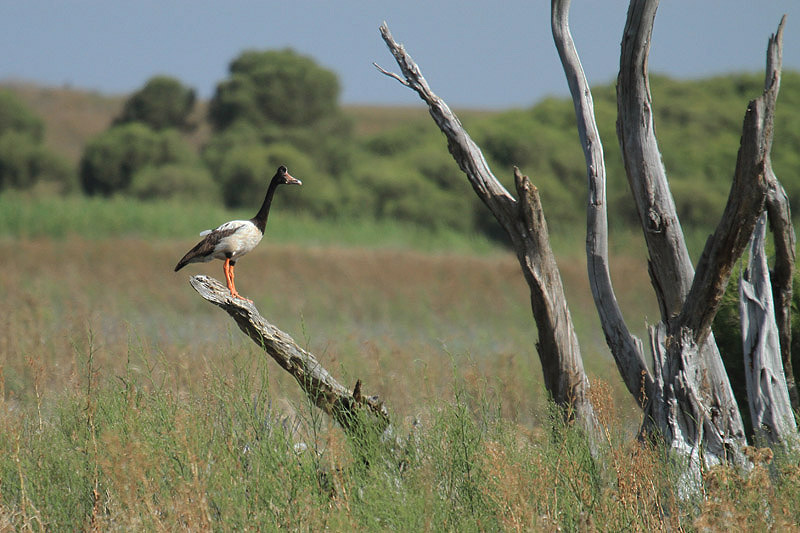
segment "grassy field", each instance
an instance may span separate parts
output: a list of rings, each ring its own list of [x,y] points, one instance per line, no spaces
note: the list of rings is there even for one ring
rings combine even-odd
[[[360,449],[301,397],[296,384],[239,331],[229,317],[197,296],[186,281],[195,272],[221,277],[219,261],[172,272],[176,260],[195,242],[197,231],[230,218],[231,213],[164,204],[136,205],[122,200],[100,203],[78,199],[29,201],[0,195],[0,253],[5,259],[0,288],[0,529],[65,530],[401,530],[405,531],[562,530],[787,530],[800,521],[800,471],[796,461],[758,459],[755,473],[745,477],[725,468],[707,472],[704,499],[681,501],[672,489],[675,468],[661,452],[635,442],[639,416],[622,387],[601,335],[588,289],[580,247],[567,235],[556,242],[568,297],[608,440],[595,461],[577,432],[555,424],[542,385],[527,291],[513,253],[488,242],[400,227],[349,224],[327,228],[274,213],[266,241],[238,265],[237,288],[255,302],[263,315],[317,355],[340,382],[351,385],[360,377],[368,394],[380,394],[390,411],[398,434],[413,444],[402,472],[379,448]],[[640,254],[629,244],[618,247],[613,262],[621,303],[634,325],[644,329],[643,316],[655,315]],[[24,219],[29,230],[12,226]],[[354,458],[367,456],[370,468]]]

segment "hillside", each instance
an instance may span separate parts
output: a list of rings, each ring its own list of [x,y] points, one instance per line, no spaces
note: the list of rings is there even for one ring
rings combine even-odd
[[[127,95],[111,95],[70,87],[51,87],[16,81],[1,81],[0,88],[11,90],[45,122],[45,142],[48,147],[72,161],[77,162],[88,139],[108,128],[115,116],[119,114]],[[421,105],[417,107],[392,107],[347,105],[343,107],[344,113],[353,120],[353,129],[356,136],[374,135],[413,122],[429,120],[427,110]],[[208,125],[203,121],[208,102],[199,101],[192,121],[198,125],[197,129],[189,139],[199,148],[210,136]],[[491,116],[497,113],[490,111],[463,110],[459,112],[469,118],[477,118]]]
[[[45,121],[45,142],[48,147],[72,161],[77,162],[88,139],[105,130],[122,107],[125,97],[100,94],[95,92],[68,87],[46,87],[24,82],[11,82],[5,81],[0,86],[11,90],[38,115]]]
[[[281,159],[303,176],[314,176],[314,183],[293,200],[292,208],[314,217],[390,219],[426,227],[439,226],[466,233],[496,234],[496,224],[474,197],[448,153],[444,140],[422,104],[415,107],[344,106],[341,110],[351,125],[349,132],[318,139],[315,133],[287,138],[281,146]],[[715,224],[725,203],[736,158],[742,121],[748,101],[759,94],[764,83],[760,74],[734,74],[699,80],[677,80],[654,74],[651,79],[659,143],[682,224],[693,233],[707,234]],[[456,110],[498,176],[510,187],[511,168],[518,165],[540,189],[550,227],[571,234],[584,224],[585,173],[584,162],[575,131],[573,106],[567,98],[548,98],[528,109],[502,111]],[[46,145],[76,165],[86,141],[106,129],[126,99],[121,95],[105,95],[68,87],[57,88],[21,83],[0,84],[12,90],[44,120]],[[796,207],[800,202],[800,72],[784,71],[775,122],[776,135],[772,155],[773,166]],[[629,193],[615,132],[616,101],[613,83],[593,88],[595,107],[607,164],[610,222],[612,226],[634,228],[638,223]],[[207,102],[200,102],[191,121],[198,126],[184,138],[198,151],[212,137],[205,117]],[[215,194],[204,201],[219,201]]]

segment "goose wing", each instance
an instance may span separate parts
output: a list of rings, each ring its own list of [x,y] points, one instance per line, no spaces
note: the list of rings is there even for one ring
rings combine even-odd
[[[175,267],[175,271],[179,270],[187,264],[194,262],[203,262],[211,259],[212,255],[222,239],[230,236],[245,225],[248,221],[240,221],[239,220],[226,222],[213,230],[204,230],[200,235],[205,237],[201,241],[196,244],[192,249],[188,251]]]

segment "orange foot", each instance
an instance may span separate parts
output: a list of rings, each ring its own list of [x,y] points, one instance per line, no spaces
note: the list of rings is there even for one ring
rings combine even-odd
[[[246,301],[250,303],[253,303],[253,301],[240,295],[236,290],[235,287],[228,287],[231,292],[232,297]]]
[[[253,303],[253,301],[240,295],[235,287],[234,280],[234,265],[229,258],[226,258],[223,268],[226,279],[227,287],[231,293],[232,297],[247,301],[248,303]]]

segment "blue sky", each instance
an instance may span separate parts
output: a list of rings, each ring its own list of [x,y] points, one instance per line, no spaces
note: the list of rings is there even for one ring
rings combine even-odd
[[[495,109],[528,106],[545,96],[568,94],[549,28],[549,3],[545,0],[514,0],[487,2],[440,0],[390,2],[376,1],[265,1],[143,0],[122,2],[115,0],[3,0],[0,4],[0,45],[4,51],[0,67],[0,79],[26,80],[54,86],[68,85],[111,93],[127,93],[140,87],[154,74],[170,74],[197,90],[201,97],[209,97],[226,74],[229,62],[245,49],[269,49],[291,47],[336,72],[341,80],[343,103],[419,104],[414,93],[376,71],[371,62],[396,71],[395,65],[377,30],[385,19],[396,40],[403,43],[420,66],[432,88],[452,106]],[[762,71],[767,41],[784,13],[788,14],[784,40],[784,68],[800,69],[800,2],[796,0],[663,0],[656,18],[650,64],[650,70],[686,79],[736,71]],[[574,0],[571,15],[572,32],[590,83],[606,83],[615,79],[627,2],[616,0]]]

